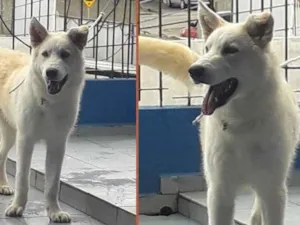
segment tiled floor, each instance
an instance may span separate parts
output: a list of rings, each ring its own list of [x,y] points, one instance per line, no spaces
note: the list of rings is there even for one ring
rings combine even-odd
[[[296,225],[300,224],[300,187],[289,187],[289,195],[288,202],[286,210],[285,223],[287,225]],[[235,219],[243,224],[248,224],[249,219],[254,200],[254,197],[252,193],[247,191],[242,191],[244,192],[240,193],[236,200]],[[206,206],[206,192],[191,192],[189,193],[183,193],[179,195],[189,202],[185,203],[182,201],[183,204],[188,204],[188,207],[184,207],[185,209],[188,208],[194,212],[203,209],[203,206]],[[195,214],[190,211],[185,213],[190,215]],[[178,207],[183,209],[183,205]]]
[[[127,211],[135,212],[136,192],[136,171],[135,166],[136,162],[135,155],[135,127],[107,127],[103,128],[87,127],[79,127],[69,141],[63,166],[61,179],[67,183],[81,190],[127,210]],[[38,143],[35,148],[32,163],[32,168],[44,173],[45,151],[45,147],[43,143]],[[8,156],[12,159],[16,159],[15,150],[12,150]]]
[[[285,224],[288,225],[296,225],[300,224],[300,213],[299,215],[300,209],[300,187],[292,187],[290,188],[289,189],[289,197],[286,211],[285,220]],[[249,220],[254,198],[253,195],[249,194],[244,194],[240,196],[239,196],[237,200],[236,211],[236,219],[246,224]]]
[[[201,225],[179,214],[173,214],[175,215],[167,216],[140,216],[140,225]]]
[[[186,200],[184,201],[179,200],[179,211],[184,214],[186,214],[186,217],[180,214],[176,214],[169,216],[150,216],[140,215],[140,225],[208,225],[207,222],[206,199],[206,192],[190,192],[188,193],[181,193],[180,196]],[[286,211],[285,222],[286,225],[300,225],[300,187],[289,187],[289,199]],[[253,194],[247,191],[243,191],[238,197],[236,201],[236,206],[235,219],[242,224],[248,224],[249,218],[251,213],[251,209],[253,204]]]
[[[45,210],[44,203],[44,197],[43,193],[31,187],[29,193],[29,197],[27,206],[25,210],[23,218],[13,218],[5,217],[4,212],[6,208],[12,200],[12,196],[0,196],[0,225],[25,225],[23,224],[31,225],[46,225],[50,224]],[[72,219],[72,223],[67,225],[105,225],[88,216],[65,204],[61,203],[61,208],[71,214]],[[9,181],[13,186],[14,182],[14,178],[8,175]]]

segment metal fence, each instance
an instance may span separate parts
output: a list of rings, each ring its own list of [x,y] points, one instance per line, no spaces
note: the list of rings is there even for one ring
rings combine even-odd
[[[140,10],[140,34],[153,37],[167,39],[183,43],[190,47],[193,45],[193,42],[201,42],[201,35],[198,28],[196,35],[194,31],[198,24],[197,11],[197,5],[190,4],[195,1],[189,0],[154,0],[141,3],[141,9],[144,4],[144,10]],[[244,21],[249,14],[265,10],[271,11],[275,20],[274,35],[276,40],[280,42],[280,47],[283,46],[281,53],[280,58],[283,62],[289,59],[289,55],[294,55],[298,53],[290,54],[292,48],[289,48],[291,38],[297,38],[299,34],[300,15],[299,0],[214,0],[207,0],[207,5],[225,19],[232,22],[239,22]],[[156,101],[158,106],[164,106],[164,94],[167,89],[164,85],[163,80],[163,76],[159,72],[158,81],[158,87],[146,88],[140,84],[140,96],[147,91],[158,91],[158,98]],[[174,95],[172,99],[186,99],[185,104],[191,106],[193,99],[202,99],[204,95],[192,95],[188,92],[184,95],[178,96]],[[300,68],[299,66],[287,66],[283,69],[283,73],[288,81],[290,70],[294,71]],[[187,4],[178,4],[176,8],[176,3],[181,3],[183,2]],[[146,12],[153,12],[151,15]],[[174,8],[170,8],[171,4]],[[141,77],[144,76],[142,72]],[[300,44],[299,51],[300,53]]]
[[[94,24],[93,28],[90,30],[89,35],[88,43],[85,49],[86,65],[86,73],[92,75],[96,78],[100,76],[113,78],[116,77],[122,78],[135,77],[135,0],[96,0],[93,6],[88,9],[83,0],[4,0],[0,0],[0,39],[1,37],[0,46],[30,52],[29,36],[28,38],[30,20],[34,16],[50,31],[65,31],[72,27],[85,24],[90,26]],[[97,20],[100,14],[103,15],[101,20]]]

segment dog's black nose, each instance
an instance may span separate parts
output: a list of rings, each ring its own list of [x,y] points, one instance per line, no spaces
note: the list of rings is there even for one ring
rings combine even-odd
[[[200,65],[194,65],[190,67],[188,71],[190,75],[196,84],[197,83],[201,83],[202,81],[201,77],[203,76],[205,71],[205,67],[204,67]]]
[[[46,70],[46,75],[48,79],[53,80],[51,79],[56,79],[58,75],[58,70],[53,68],[50,68]]]

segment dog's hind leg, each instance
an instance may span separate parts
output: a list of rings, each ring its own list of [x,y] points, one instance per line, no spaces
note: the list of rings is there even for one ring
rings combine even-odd
[[[251,216],[250,221],[250,225],[262,225],[262,212],[261,201],[257,195],[256,194],[254,205],[253,207]]]
[[[287,198],[287,189],[285,185],[286,184],[284,184],[280,186],[273,184],[275,185],[270,185],[270,188],[259,190],[258,191],[259,198],[261,199],[262,213],[262,224],[265,225],[283,225],[284,223],[284,214]]]
[[[2,116],[0,116],[0,132],[1,130],[0,139],[0,168],[0,195],[12,195],[13,193],[13,189],[9,187],[6,171],[6,166],[7,156],[10,149],[11,149],[15,142],[16,131],[6,122]]]

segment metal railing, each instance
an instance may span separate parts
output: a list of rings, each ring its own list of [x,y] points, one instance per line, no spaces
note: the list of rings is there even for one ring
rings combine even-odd
[[[298,0],[270,0],[266,1],[262,0],[251,0],[247,1],[241,0],[207,0],[209,7],[227,19],[233,22],[239,22],[244,21],[249,14],[267,10],[271,11],[275,19],[274,36],[282,41],[284,47],[282,61],[287,61],[289,58],[289,41],[291,37],[297,37],[300,22],[299,18],[300,12]],[[191,37],[192,24],[198,21],[197,14],[197,5],[191,5],[191,0],[187,0],[188,3],[185,9],[175,8],[169,8],[165,3],[169,1],[158,1],[154,0],[150,3],[145,3],[144,10],[140,10],[140,35],[152,36],[153,37],[173,40],[176,39],[190,47],[191,47],[193,41],[198,42],[202,40],[195,40],[197,39],[201,39],[200,32],[198,32],[198,37],[195,38]],[[164,106],[164,91],[168,89],[163,84],[162,74],[159,72],[158,87],[146,88],[140,84],[140,97],[141,93],[149,91],[157,91],[158,93],[157,106]],[[186,105],[190,106],[192,99],[204,98],[202,95],[192,95],[188,92],[183,96],[173,96],[173,99],[186,99]],[[289,80],[289,69],[295,70],[300,68],[286,65],[284,68],[284,74],[286,79]],[[186,37],[180,37],[180,32],[182,29],[186,29],[187,33]],[[172,30],[176,32],[175,34],[169,31]],[[178,0],[173,0],[174,2],[178,2]],[[140,7],[143,8],[143,2]]]
[[[50,31],[65,31],[72,27],[82,25],[92,25],[101,13],[103,15],[101,20],[90,30],[88,43],[85,49],[86,63],[86,73],[93,75],[97,78],[101,76],[113,78],[116,77],[122,78],[135,77],[135,13],[135,0],[96,0],[94,4],[91,8],[87,8],[83,0],[59,0],[55,1],[49,0],[0,0],[0,36],[3,40],[1,46],[19,50],[31,49],[28,36],[30,19],[34,16]]]

